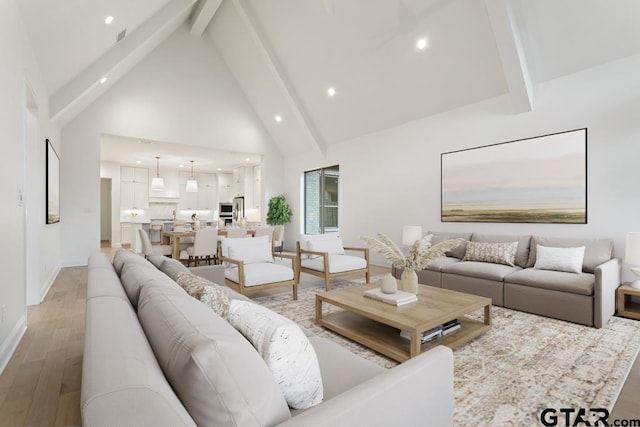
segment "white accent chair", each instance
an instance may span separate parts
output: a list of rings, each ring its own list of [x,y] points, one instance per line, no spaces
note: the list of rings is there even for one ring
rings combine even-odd
[[[195,266],[197,266],[199,262],[204,259],[210,266],[212,258],[216,264],[218,242],[217,229],[213,228],[204,228],[195,231],[195,235],[193,245],[186,248],[187,256],[188,254],[187,265],[188,267],[193,260]]]
[[[151,255],[160,255],[171,256],[172,252],[172,248],[171,245],[152,245],[148,234],[143,229],[139,228],[138,230],[139,236],[141,240],[142,246],[142,251],[147,259]]]
[[[302,234],[296,245],[296,249],[299,265],[298,271],[324,278],[326,291],[330,291],[330,280],[335,277],[364,273],[366,281],[366,283],[370,283],[369,248],[361,247],[344,247],[341,238],[336,234],[328,234],[308,235]],[[354,251],[363,252],[362,256],[347,255],[344,251]]]
[[[261,236],[252,238],[221,238],[221,260],[225,267],[225,284],[237,292],[244,294],[248,294],[263,290],[286,286],[293,286],[293,299],[297,301],[298,282],[299,278],[297,256],[293,254],[283,254],[282,257],[288,259],[290,266],[274,260],[272,249],[272,245],[269,241],[268,236]]]

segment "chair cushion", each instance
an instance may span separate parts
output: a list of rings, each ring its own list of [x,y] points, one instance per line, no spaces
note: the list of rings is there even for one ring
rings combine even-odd
[[[484,242],[493,242],[500,243],[517,241],[518,245],[514,261],[515,265],[525,268],[527,264],[529,256],[531,236],[529,235],[500,235],[478,234],[474,233],[471,238],[471,241],[483,243]]]
[[[331,254],[328,255],[329,263],[329,273],[335,273],[361,269],[367,268],[367,263],[364,258],[350,255],[343,255]],[[302,267],[324,272],[324,260],[323,257],[301,260]]]
[[[226,321],[181,290],[182,295],[169,295],[161,288],[148,286],[141,289],[138,317],[161,368],[178,396],[196,423],[201,426],[236,425],[276,425],[290,418],[287,404],[271,372],[258,353],[246,339]]]
[[[461,261],[473,261],[502,264],[512,266],[514,265],[515,256],[518,245],[517,241],[513,242],[505,243],[485,242],[481,243],[477,242],[468,242],[465,254]]]
[[[470,261],[462,261],[457,263],[451,264],[443,267],[441,271],[443,273],[457,274],[463,276],[467,276],[497,281],[502,281],[508,275],[516,271],[522,270],[517,266],[510,266],[499,264]]]
[[[601,239],[560,238],[537,236],[533,236],[531,243],[531,252],[528,260],[527,267],[533,267],[536,261],[536,245],[540,245],[548,247],[574,247],[585,246],[585,250],[582,268],[583,272],[594,273],[596,267],[610,260],[613,255],[613,240],[605,238]]]
[[[305,409],[316,405],[322,402],[323,396],[322,378],[318,361],[313,347],[304,333],[294,322],[266,308],[251,302],[235,300],[230,304],[228,321],[251,342],[271,370],[289,406],[295,409]]]
[[[321,252],[325,252],[331,254],[335,254],[344,255],[345,253],[342,240],[339,236],[338,238],[326,239],[320,239],[316,240],[312,239],[307,241],[307,246],[308,250]],[[319,257],[316,255],[310,255],[310,259],[311,258]]]
[[[223,287],[201,277],[197,276],[190,272],[185,273],[183,272],[178,274],[177,278],[177,282],[188,294],[201,302],[211,309],[216,314],[226,319],[229,311],[230,299]]]
[[[249,247],[249,248],[253,247],[257,244],[262,242],[266,242],[269,247],[269,253],[271,257],[272,263],[273,259],[271,253],[271,248],[268,240],[268,236],[260,236],[258,237],[228,238],[220,238],[221,248],[221,252],[223,257],[229,257],[233,258],[230,254],[229,248],[233,247],[238,251],[243,252],[241,248]],[[235,264],[228,263],[224,262],[225,267],[235,267]],[[248,250],[251,252],[251,249]]]
[[[245,287],[249,287],[254,286],[282,281],[293,280],[294,276],[294,272],[291,268],[275,263],[255,263],[255,264],[244,265],[244,283]],[[239,283],[238,272],[239,274],[239,268],[225,268],[225,277],[234,282]]]
[[[548,289],[553,290],[584,295],[593,295],[595,276],[589,273],[583,273],[575,274],[564,272],[545,270],[540,270],[528,268],[513,273],[504,278],[505,283],[510,283],[544,289]]]
[[[340,236],[336,233],[326,233],[324,234],[300,234],[300,239],[299,241],[300,245],[300,249],[305,250],[311,250],[309,247],[309,242],[313,240],[315,242],[323,241],[327,240],[331,241],[332,240],[337,240]],[[302,254],[301,258],[304,259],[312,257],[311,255],[306,254]]]
[[[271,250],[271,245],[268,240],[257,238],[244,239],[251,242],[251,244],[232,245],[228,247],[229,257],[238,260],[242,260],[245,265],[259,263],[273,263],[273,258]]]
[[[585,246],[573,248],[565,248],[547,247],[539,245],[536,245],[536,261],[533,268],[538,269],[560,271],[574,273],[578,273],[582,272],[582,268]]]

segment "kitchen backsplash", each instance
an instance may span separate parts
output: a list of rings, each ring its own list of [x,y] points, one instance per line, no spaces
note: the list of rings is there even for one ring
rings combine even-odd
[[[206,210],[179,210],[177,204],[165,203],[149,203],[149,208],[142,210],[122,210],[120,216],[120,221],[129,221],[133,220],[140,221],[147,221],[151,219],[172,219],[174,210],[176,213],[176,219],[181,220],[190,220],[193,213],[196,213],[199,218],[203,220],[217,220],[217,212]]]

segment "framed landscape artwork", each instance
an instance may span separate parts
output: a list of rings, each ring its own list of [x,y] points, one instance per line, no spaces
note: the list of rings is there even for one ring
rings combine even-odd
[[[587,128],[580,129],[446,153],[441,154],[441,222],[553,223],[564,223],[587,224]]]
[[[60,161],[58,156],[50,141],[46,138],[46,223],[49,224],[60,222]]]

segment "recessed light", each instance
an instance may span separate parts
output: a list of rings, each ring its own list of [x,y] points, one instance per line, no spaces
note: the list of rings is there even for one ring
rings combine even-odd
[[[327,91],[327,94],[331,97],[335,96],[336,92],[335,88],[333,87],[329,87]]]
[[[279,123],[282,121],[282,117],[280,115],[276,115],[275,117],[275,121]]]
[[[107,81],[107,77],[103,77],[100,79],[100,83],[103,84]]]
[[[416,47],[421,50],[424,50],[426,47],[428,43],[426,38],[419,38],[416,43]]]
[[[248,161],[252,160],[248,157],[244,159],[246,160],[244,161]]]
[[[221,171],[223,169],[221,168],[217,168],[218,171]]]
[[[179,166],[180,168],[184,168],[186,166],[184,164],[180,164]]]
[[[114,20],[114,17],[112,16],[107,16],[104,21],[106,25],[107,25],[111,24]]]
[[[137,160],[136,162],[137,164],[141,164],[143,162],[141,160]]]

